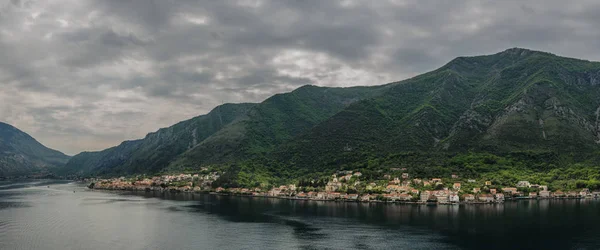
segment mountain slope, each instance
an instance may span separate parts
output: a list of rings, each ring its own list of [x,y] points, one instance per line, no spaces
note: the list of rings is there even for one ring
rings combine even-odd
[[[305,172],[337,168],[341,165],[363,160],[367,156],[377,158],[400,152],[458,152],[477,151],[499,153],[528,150],[549,151],[568,153],[590,153],[598,150],[600,106],[600,63],[560,57],[547,53],[515,48],[494,55],[458,58],[439,69],[398,83],[381,95],[355,103],[284,146],[276,153],[276,159]]]
[[[60,152],[44,146],[29,135],[8,124],[0,122],[0,177],[15,175],[24,175],[40,173],[46,173],[53,168],[61,166],[67,162],[70,157]]]
[[[316,87],[308,85],[288,93],[278,94],[259,104],[249,112],[248,119],[232,125],[215,134],[194,148],[181,155],[169,166],[168,170],[178,170],[192,168],[196,165],[219,164],[238,161],[261,156],[270,152],[283,143],[306,131],[321,122],[325,120],[354,102],[380,94],[387,86],[367,87],[339,88]]]
[[[153,133],[148,134],[144,139],[124,142],[118,146],[98,152],[83,152],[73,157],[60,173],[67,174],[123,174],[156,172],[168,165],[173,158],[198,144],[207,138],[228,125],[247,118],[247,113],[255,104],[245,103],[241,104],[225,104],[217,107],[207,114],[196,117],[176,124],[170,127],[161,129]]]
[[[163,171],[181,171],[187,169],[195,169],[212,164],[224,164],[256,157],[270,152],[282,143],[309,129],[343,109],[352,103],[381,93],[387,86],[342,88],[330,88],[311,86],[305,86],[289,93],[278,94],[259,104],[228,104],[218,107],[205,116],[201,116],[152,133],[140,140],[125,142],[118,146],[99,152],[85,152],[74,156],[61,173],[91,174],[106,175],[138,173],[153,173]]]

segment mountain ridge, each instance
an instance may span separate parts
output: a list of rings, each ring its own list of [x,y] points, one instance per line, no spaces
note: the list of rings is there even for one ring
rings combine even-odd
[[[67,162],[70,157],[56,150],[48,148],[26,133],[11,125],[0,121],[0,177],[20,175],[39,174],[50,173],[53,169],[59,167]]]
[[[349,155],[341,150],[347,145],[368,154],[397,151],[434,151],[465,152],[472,150],[503,153],[528,149],[570,151],[585,149],[590,152],[599,148],[591,139],[597,137],[597,118],[594,125],[590,125],[590,115],[598,110],[600,89],[596,86],[600,75],[600,63],[562,57],[548,53],[516,48],[486,56],[460,57],[436,70],[402,81],[384,95],[357,103],[321,124],[283,150],[280,160],[287,158],[296,159],[286,162],[291,165],[303,159],[302,155],[322,156],[300,164],[296,168],[334,164],[326,159],[337,159],[342,155]],[[342,130],[336,128],[351,123]],[[538,129],[543,124],[545,130]],[[321,167],[316,170],[322,170],[328,167]],[[544,104],[555,103],[549,106]]]
[[[147,171],[143,168],[156,171],[164,165],[173,157],[187,150],[220,129],[226,125],[243,118],[248,109],[255,104],[241,103],[239,104],[224,104],[215,108],[205,115],[201,115],[178,123],[172,126],[160,129],[154,132],[148,133],[144,138],[124,142],[116,146],[101,151],[91,152],[86,152],[74,156],[60,172],[64,174],[72,174],[93,173],[102,174],[112,171],[127,174],[139,171]]]
[[[386,86],[334,88],[305,85],[291,92],[277,94],[260,103],[224,104],[217,107],[208,113],[147,134],[144,138],[130,141],[102,151],[92,152],[83,152],[73,157],[59,173],[64,174],[115,174],[150,173],[160,171],[168,166],[172,169],[196,168],[198,164],[224,164],[241,157],[268,152],[280,142],[291,138],[296,134],[310,127],[345,107],[349,103],[373,94]],[[202,119],[202,117],[212,117],[211,122],[226,122],[217,128],[209,131],[199,138],[190,140],[189,136],[194,137],[194,133],[178,134],[177,139],[162,143],[160,138],[172,135],[174,130],[203,131],[199,126],[209,126],[201,123],[192,124],[194,119]],[[226,114],[221,117],[222,114],[227,112],[227,108],[242,107],[240,112],[230,117]],[[153,162],[148,160],[153,158],[158,160]],[[320,112],[312,112],[318,108]],[[170,149],[174,152],[164,152]],[[291,117],[288,113],[295,113]],[[220,111],[225,107],[225,112]]]

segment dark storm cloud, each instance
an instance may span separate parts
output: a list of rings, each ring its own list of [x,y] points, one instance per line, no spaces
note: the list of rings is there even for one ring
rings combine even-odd
[[[600,4],[596,1],[579,1],[567,3],[562,1],[400,1],[324,1],[312,0],[278,1],[243,0],[237,1],[155,0],[88,0],[28,1],[6,0],[0,3],[0,107],[1,118],[26,131],[47,144],[70,153],[116,145],[122,140],[142,137],[148,132],[203,113],[224,102],[258,102],[276,93],[289,91],[305,84],[331,86],[373,85],[399,80],[432,70],[459,56],[495,53],[511,47],[523,47],[592,60],[600,60],[600,14]]]

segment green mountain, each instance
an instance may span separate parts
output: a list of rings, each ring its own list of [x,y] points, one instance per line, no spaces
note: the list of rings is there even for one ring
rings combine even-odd
[[[157,172],[168,165],[174,157],[196,146],[217,132],[231,124],[247,119],[247,113],[255,104],[242,103],[244,104],[225,104],[217,107],[207,114],[184,121],[167,128],[163,128],[153,133],[148,134],[144,139],[124,142],[117,146],[98,152],[83,152],[73,157],[59,173],[66,174],[90,174],[107,175]]]
[[[600,63],[561,57],[547,53],[515,48],[494,55],[456,58],[439,69],[398,83],[379,96],[355,103],[284,146],[277,153],[276,159],[305,172],[326,170],[370,158],[383,158],[403,152],[426,152],[430,154],[446,154],[466,152],[485,152],[499,154],[524,151],[547,152],[566,154],[588,155],[600,150]]]
[[[47,148],[33,138],[31,136],[8,124],[0,122],[0,177],[20,175],[38,174],[47,173],[55,168],[63,165],[68,161],[69,157],[61,152]]]
[[[292,138],[333,115],[352,103],[380,92],[384,87],[327,88],[312,86],[305,86],[292,92],[276,95],[258,104],[227,104],[217,107],[208,114],[188,120],[150,134],[143,139],[125,142],[118,146],[98,152],[84,152],[73,157],[61,172],[63,174],[87,174],[108,175],[142,173],[153,173],[161,171],[179,171],[187,169],[196,169],[209,164],[221,164],[234,162],[270,152],[279,144]]]
[[[283,143],[288,141],[334,115],[354,102],[380,94],[385,90],[388,86],[366,87],[338,88],[317,87],[308,85],[291,92],[283,94],[278,94],[257,105],[248,114],[248,118],[225,128],[193,148],[178,157],[170,164],[167,170],[172,171],[186,169],[192,169],[196,166],[201,165],[229,163],[267,155]]]
[[[256,183],[268,178],[296,178],[303,175],[343,169],[372,169],[375,173],[375,166],[410,166],[416,171],[450,170],[463,168],[472,171],[492,171],[501,162],[506,165],[518,165],[524,169],[541,169],[597,159],[600,145],[600,63],[561,57],[548,53],[515,48],[492,55],[456,58],[437,70],[402,81],[374,87],[333,88],[305,86],[289,93],[278,94],[258,104],[229,104],[218,107],[209,113],[148,135],[145,139],[127,142],[104,151],[83,153],[72,158],[66,168],[70,173],[111,175],[119,174],[194,171],[206,166],[230,168],[238,177],[240,182]]]

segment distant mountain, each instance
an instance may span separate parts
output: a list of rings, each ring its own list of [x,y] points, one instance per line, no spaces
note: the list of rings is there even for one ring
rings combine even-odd
[[[227,104],[216,107],[210,113],[187,120],[149,134],[143,139],[124,142],[118,146],[97,152],[84,152],[74,156],[59,173],[66,174],[96,174],[100,175],[115,174],[123,174],[157,172],[168,165],[178,155],[196,146],[217,132],[231,124],[247,119],[247,113],[255,104],[243,103],[245,104]]]
[[[0,177],[19,175],[26,175],[43,173],[47,173],[57,167],[64,165],[70,157],[58,151],[46,147],[24,132],[8,124],[0,122]]]
[[[437,70],[402,81],[375,87],[332,88],[305,86],[289,93],[278,94],[258,104],[229,104],[217,107],[209,113],[148,135],[144,139],[127,142],[104,151],[83,153],[72,158],[67,165],[67,170],[83,174],[114,174],[196,170],[204,166],[238,165],[238,171],[249,171],[247,176],[254,176],[253,171],[261,171],[261,176],[274,175],[299,176],[309,173],[332,171],[336,169],[366,167],[376,164],[402,165],[412,161],[415,166],[431,164],[444,165],[452,155],[474,152],[481,152],[500,155],[530,152],[544,159],[561,160],[565,155],[572,160],[598,154],[600,147],[600,63],[562,57],[548,53],[516,48],[491,55],[456,58]]]

